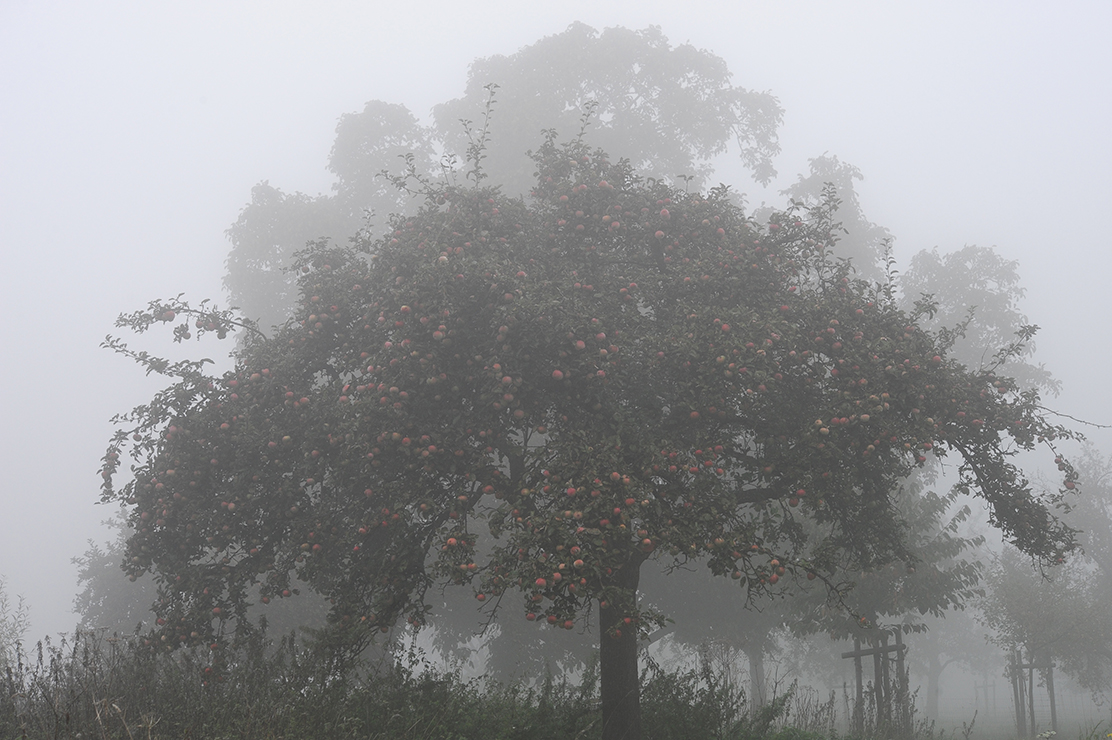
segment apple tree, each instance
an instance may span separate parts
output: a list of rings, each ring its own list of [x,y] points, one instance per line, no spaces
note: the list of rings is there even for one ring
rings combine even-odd
[[[299,255],[300,299],[295,316],[272,338],[251,332],[235,351],[236,368],[217,378],[201,360],[170,363],[111,340],[107,344],[176,381],[149,402],[124,415],[104,459],[104,498],[127,504],[134,533],[127,545],[126,566],[134,576],[152,570],[160,584],[154,645],[220,644],[249,628],[248,609],[289,597],[294,575],[329,597],[334,634],[358,644],[403,619],[420,626],[430,619],[429,588],[448,583],[472,590],[477,604],[550,628],[575,629],[598,620],[604,738],[640,737],[637,638],[656,623],[637,600],[641,568],[647,560],[698,561],[753,596],[824,582],[847,559],[858,569],[894,559],[913,562],[905,520],[892,501],[898,483],[933,455],[956,454],[961,487],[983,498],[1003,536],[1040,561],[1055,562],[1074,547],[1073,532],[1053,516],[1054,497],[1035,494],[1012,455],[1070,434],[1042,417],[1038,394],[990,372],[972,372],[948,357],[944,343],[897,306],[891,292],[857,280],[829,251],[834,237],[828,205],[777,213],[764,225],[747,218],[724,189],[690,193],[638,177],[632,167],[578,141],[560,146],[551,133],[535,156],[538,181],[528,202],[480,186],[427,183],[420,213],[396,220],[390,233],[344,249],[319,245]],[[233,314],[172,300],[120,318],[120,324],[140,331],[169,322],[178,338],[228,330]],[[130,458],[135,477],[115,486],[124,458]]]

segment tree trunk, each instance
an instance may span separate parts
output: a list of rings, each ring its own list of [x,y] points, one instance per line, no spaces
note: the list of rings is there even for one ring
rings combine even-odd
[[[750,680],[750,700],[751,710],[754,715],[767,704],[766,678],[764,660],[764,649],[758,645],[753,647],[743,647],[742,649],[748,660]]]
[[[940,676],[944,668],[937,653],[932,651],[928,654],[927,667],[927,692],[925,714],[929,719],[938,720],[939,714]]]
[[[515,680],[519,673],[519,664],[517,658],[519,654],[519,645],[515,639],[517,635],[509,634],[509,628],[503,626],[508,620],[501,623],[503,631],[488,644],[488,654],[485,666],[485,676],[501,683],[509,685]]]
[[[613,585],[626,590],[630,595],[626,604],[600,601],[600,673],[602,721],[602,740],[641,740],[640,692],[638,662],[637,626],[624,624],[624,618],[631,613],[630,607],[636,604],[636,591],[639,580],[639,569],[644,557],[634,556],[615,576]],[[620,630],[620,637],[612,637],[612,629]]]

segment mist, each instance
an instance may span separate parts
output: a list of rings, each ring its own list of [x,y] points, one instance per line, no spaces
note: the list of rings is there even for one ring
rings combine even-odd
[[[579,20],[595,28],[659,26],[670,42],[710,50],[726,60],[737,84],[776,96],[785,111],[774,180],[765,188],[754,182],[729,151],[718,159],[715,177],[743,193],[750,208],[785,204],[782,193],[822,154],[833,154],[865,175],[856,185],[865,217],[891,231],[898,270],[923,248],[948,253],[968,245],[991,246],[1020,265],[1026,317],[1039,327],[1033,361],[1044,364],[1063,386],[1047,403],[1107,456],[1112,443],[1112,425],[1107,291],[1112,265],[1105,213],[1112,198],[1112,142],[1106,133],[1112,110],[1112,7],[1095,1],[1056,6],[1027,2],[898,4],[879,2],[820,4],[801,2],[593,3],[571,1],[522,10],[520,3],[193,3],[183,6],[137,3],[5,3],[0,9],[0,239],[4,256],[1,376],[6,388],[1,497],[8,525],[0,544],[0,569],[8,595],[24,597],[30,611],[29,639],[73,630],[77,574],[72,559],[112,535],[101,523],[116,512],[98,504],[100,459],[113,429],[110,418],[148,399],[162,384],[99,346],[118,315],[175,295],[226,303],[222,284],[228,230],[260,181],[289,192],[328,193],[333,179],[325,167],[339,117],[375,99],[404,104],[427,124],[433,105],[462,95],[469,64],[478,57],[510,54]],[[227,364],[227,343],[204,345],[216,362]],[[170,346],[145,337],[137,346],[172,353]]]

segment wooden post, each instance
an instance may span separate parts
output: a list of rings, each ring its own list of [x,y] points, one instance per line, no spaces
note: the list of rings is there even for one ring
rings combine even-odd
[[[1016,716],[1018,737],[1022,738],[1027,737],[1026,720],[1026,714],[1023,699],[1023,692],[1021,689],[1021,671],[1019,667],[1020,662],[1017,658],[1016,651],[1014,650],[1009,654],[1010,674],[1012,685]]]
[[[882,655],[877,649],[872,653],[873,659],[873,694],[877,725],[880,726],[884,719],[884,708],[883,689],[881,678],[882,669],[881,668]]]
[[[896,702],[900,726],[898,730],[899,734],[907,736],[911,735],[910,729],[911,713],[909,709],[909,690],[904,657],[906,647],[903,643],[901,631],[897,627],[894,633],[896,652],[897,689]]]
[[[854,723],[858,736],[862,735],[864,731],[863,702],[863,682],[861,652],[861,644],[859,638],[854,638],[854,653],[856,688],[856,702],[854,712]]]
[[[1025,666],[1028,670],[1028,706],[1030,718],[1030,722],[1031,734],[1034,735],[1037,729],[1035,714],[1034,699],[1034,661],[1033,656],[1029,650],[1028,655],[1029,665]]]
[[[887,632],[883,632],[879,637],[879,646],[884,651],[880,653],[881,661],[881,675],[878,682],[881,686],[883,701],[884,712],[883,714],[886,725],[890,728],[892,723],[893,706],[892,695],[892,683],[890,679],[890,660],[888,654],[888,640],[889,636]]]
[[[862,649],[860,638],[854,638],[854,650],[840,654],[843,659],[853,658],[855,665],[856,693],[856,706],[854,710],[854,729],[857,734],[863,734],[864,729],[863,702],[864,697],[861,659],[866,656],[873,655],[874,669],[873,675],[874,681],[873,694],[876,704],[878,725],[882,722],[891,723],[891,710],[890,700],[891,694],[888,667],[888,652],[897,651],[897,659],[902,666],[902,643],[898,637],[896,645],[887,646],[887,632],[876,638],[878,645]]]
[[[902,698],[906,698],[908,694],[907,676],[905,672],[905,667],[904,654],[906,649],[902,640],[902,633],[897,629],[895,633],[896,659],[899,689]]]
[[[1013,673],[1013,691],[1017,699],[1017,712],[1022,732],[1023,714],[1029,715],[1030,727],[1030,732],[1033,736],[1037,728],[1034,703],[1035,670],[1045,671],[1050,705],[1050,716],[1051,728],[1056,734],[1056,699],[1053,687],[1053,664],[1049,657],[1045,663],[1036,662],[1033,652],[1028,652],[1028,663],[1022,663],[1022,652],[1016,649],[1010,657]],[[1023,704],[1025,698],[1027,703],[1027,711],[1024,713]],[[1026,686],[1023,671],[1027,671]]]
[[[1046,674],[1047,686],[1050,702],[1051,730],[1057,733],[1056,702],[1053,678],[1053,662],[1048,660],[1047,663]]]

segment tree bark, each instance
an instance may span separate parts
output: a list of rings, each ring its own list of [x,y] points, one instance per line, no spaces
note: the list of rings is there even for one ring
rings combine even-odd
[[[626,625],[623,619],[631,613],[630,607],[636,604],[636,591],[639,581],[639,569],[644,558],[635,556],[614,576],[613,585],[627,591],[629,600],[625,603],[600,602],[600,671],[602,722],[602,740],[641,740],[640,681],[638,665],[637,625]],[[620,637],[614,637],[611,630],[620,630]]]

